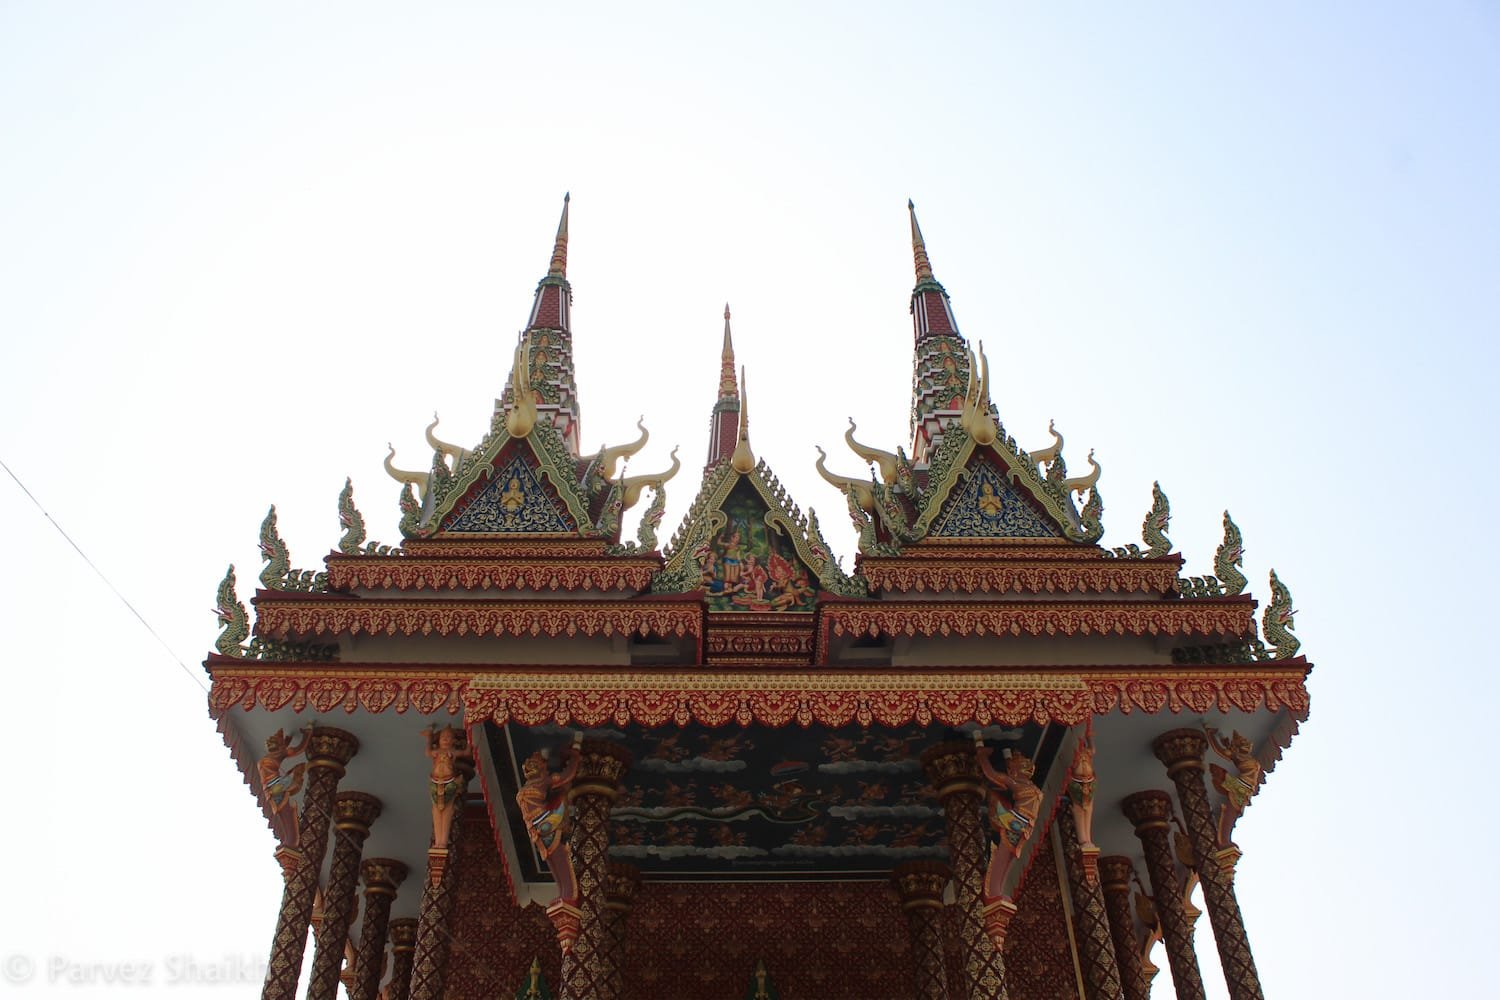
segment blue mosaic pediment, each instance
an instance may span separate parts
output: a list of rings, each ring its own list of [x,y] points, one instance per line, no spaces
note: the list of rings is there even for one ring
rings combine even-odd
[[[485,487],[460,507],[445,530],[457,533],[516,533],[541,534],[576,533],[577,528],[562,505],[544,485],[533,468],[518,455],[501,469],[497,470]]]
[[[929,536],[952,538],[1055,538],[1061,535],[1058,527],[1038,511],[988,462],[981,461],[971,467],[968,474],[949,496],[944,508],[934,522]]]

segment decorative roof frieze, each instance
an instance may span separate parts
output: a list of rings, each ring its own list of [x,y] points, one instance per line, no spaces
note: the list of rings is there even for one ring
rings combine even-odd
[[[256,633],[276,640],[296,636],[376,635],[499,636],[623,635],[700,636],[702,631],[702,610],[697,604],[680,601],[540,601],[470,600],[272,599],[264,593],[256,599]]]

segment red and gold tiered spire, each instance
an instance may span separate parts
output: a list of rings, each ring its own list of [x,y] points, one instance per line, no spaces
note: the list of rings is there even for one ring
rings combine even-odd
[[[966,343],[958,329],[946,291],[935,277],[913,204],[909,199],[908,204],[916,282],[911,298],[915,351],[911,424],[913,465],[919,468],[925,466],[944,430],[961,417],[969,379]]]
[[[530,338],[528,363],[530,385],[536,396],[538,419],[549,420],[562,436],[572,454],[578,456],[580,411],[571,348],[571,287],[566,276],[570,195],[566,193],[547,274],[538,282],[532,310],[519,340]],[[508,407],[512,391],[508,387],[502,402]]]
[[[730,306],[726,303],[724,313],[724,327],[718,395],[711,414],[709,449],[706,467],[712,467],[732,453],[736,447],[741,409],[730,323]]]

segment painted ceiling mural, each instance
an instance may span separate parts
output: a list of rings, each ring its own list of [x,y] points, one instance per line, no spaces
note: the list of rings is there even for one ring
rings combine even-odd
[[[611,814],[610,856],[639,866],[644,874],[677,877],[852,877],[886,873],[901,861],[947,856],[942,809],[923,774],[919,759],[923,748],[946,739],[969,739],[968,732],[936,732],[913,726],[890,729],[854,725],[840,729],[751,727],[588,730],[585,738],[620,741],[635,758]],[[552,755],[555,768],[575,731],[555,726],[528,727],[488,725],[488,739],[509,789],[502,790],[512,835],[518,845],[529,843],[512,807],[518,762],[539,749]],[[1063,732],[1031,724],[1020,728],[989,727],[981,731],[988,745],[1038,755],[1037,782],[1043,782]],[[546,880],[530,850],[524,851],[528,880]]]
[[[743,479],[731,492],[721,508],[726,523],[692,554],[699,568],[710,611],[813,611],[816,595],[816,576],[798,557],[791,542],[779,528],[766,524],[767,505]]]

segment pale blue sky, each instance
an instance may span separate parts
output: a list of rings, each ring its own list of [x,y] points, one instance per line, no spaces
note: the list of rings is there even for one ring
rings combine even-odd
[[[255,530],[273,501],[297,563],[312,566],[336,540],[335,497],[348,474],[375,537],[396,541],[395,489],[379,468],[390,439],[407,465],[424,465],[421,429],[437,407],[447,439],[470,444],[482,434],[547,257],[563,190],[574,193],[570,266],[585,447],[629,437],[642,411],[654,437],[638,465],[656,468],[679,442],[688,468],[669,491],[668,530],[679,520],[705,447],[725,298],[752,387],[753,442],[802,505],[818,507],[835,548],[852,553],[839,498],[812,473],[813,444],[836,445],[849,414],[884,448],[905,440],[910,373],[906,197],[913,198],[963,332],[987,346],[1002,418],[1023,444],[1037,445],[1055,416],[1076,466],[1091,446],[1102,464],[1108,545],[1134,540],[1156,478],[1173,499],[1173,537],[1195,573],[1207,572],[1225,506],[1244,530],[1255,593],[1273,564],[1295,593],[1304,650],[1314,661],[1312,719],[1240,827],[1242,905],[1270,997],[1478,995],[1497,879],[1487,853],[1497,808],[1475,790],[1494,754],[1480,713],[1499,694],[1489,656],[1495,345],[1500,326],[1500,9],[1494,3],[1177,5],[893,5],[520,9],[486,5],[187,5],[0,2],[0,455],[194,670],[217,633],[208,607],[226,562],[236,562],[245,598],[259,569]],[[205,715],[201,691],[88,571],[8,479],[0,479],[8,548],[0,594],[6,879],[0,951],[39,963],[22,996],[118,995],[49,979],[49,961],[152,963],[163,995],[171,955],[265,957],[280,889],[268,835]],[[258,996],[258,981],[210,995]]]

